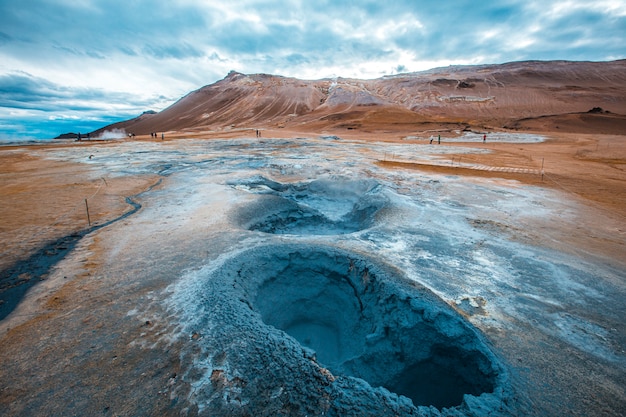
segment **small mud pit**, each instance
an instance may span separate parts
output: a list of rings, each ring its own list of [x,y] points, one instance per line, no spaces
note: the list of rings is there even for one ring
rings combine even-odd
[[[246,229],[275,234],[314,235],[327,235],[351,233],[372,227],[380,211],[389,205],[389,200],[382,194],[380,185],[374,180],[325,179],[305,183],[283,184],[260,177],[250,179],[231,184],[238,188],[257,194],[264,194],[257,201],[238,211],[236,215],[236,222]]]
[[[189,330],[201,333],[190,364],[191,383],[197,388],[198,402],[214,413],[241,411],[231,415],[239,415],[260,410],[283,410],[285,399],[303,415],[326,410],[328,415],[347,415],[357,409],[359,415],[471,415],[477,411],[493,410],[495,415],[506,415],[507,390],[505,372],[478,332],[449,306],[427,289],[402,278],[395,269],[338,249],[311,245],[272,245],[244,251],[208,272],[191,278],[198,288],[190,293],[187,287],[183,304],[194,307],[185,312],[191,323]],[[223,373],[224,385],[211,383],[210,374]]]

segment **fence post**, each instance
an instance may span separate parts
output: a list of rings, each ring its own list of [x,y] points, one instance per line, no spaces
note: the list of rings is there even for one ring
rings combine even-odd
[[[89,227],[91,227],[91,223],[90,219],[89,210],[87,199],[85,199],[85,204],[86,208],[87,216]]]

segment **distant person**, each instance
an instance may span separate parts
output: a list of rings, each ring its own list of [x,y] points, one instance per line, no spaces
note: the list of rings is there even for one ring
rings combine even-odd
[[[483,134],[483,143],[486,143],[486,139],[487,135],[485,134]]]
[[[438,138],[438,144],[442,143],[441,142],[441,136],[439,133]]]
[[[164,140],[164,134],[163,132],[161,136],[162,140]]]
[[[434,139],[434,138],[431,134],[430,140],[430,144],[432,144]]]
[[[81,134],[79,131],[78,135],[78,139],[77,137],[78,141],[81,141],[82,137],[81,138]]]

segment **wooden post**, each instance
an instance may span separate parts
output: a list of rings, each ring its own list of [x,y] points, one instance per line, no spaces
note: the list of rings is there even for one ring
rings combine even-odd
[[[85,202],[87,215],[89,227],[91,227],[91,223],[90,219],[89,210],[87,199],[85,199]]]

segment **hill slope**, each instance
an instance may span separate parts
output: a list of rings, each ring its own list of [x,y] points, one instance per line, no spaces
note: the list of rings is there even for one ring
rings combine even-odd
[[[110,129],[122,129],[137,134],[166,131],[211,130],[231,127],[248,128],[295,128],[306,131],[357,129],[368,131],[385,130],[427,130],[435,128],[499,128],[545,130],[558,128],[618,133],[626,131],[626,69],[626,60],[607,62],[532,61],[508,63],[499,65],[455,66],[370,80],[346,79],[342,78],[311,81],[263,74],[248,75],[232,72],[222,80],[194,91],[159,113],[146,113],[137,118],[98,129],[94,134]],[[589,112],[593,107],[601,110]]]

